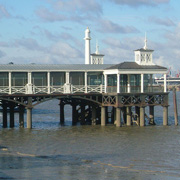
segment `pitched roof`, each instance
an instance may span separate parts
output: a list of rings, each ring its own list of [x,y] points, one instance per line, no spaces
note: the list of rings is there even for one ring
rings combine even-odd
[[[117,64],[110,67],[106,68],[106,70],[113,69],[138,69],[136,70],[140,69],[138,70],[147,69],[157,69],[166,70],[167,68],[161,66],[155,65],[140,65],[135,62],[122,62],[124,63]]]
[[[149,52],[155,51],[154,50],[141,48],[133,51],[136,51]]]

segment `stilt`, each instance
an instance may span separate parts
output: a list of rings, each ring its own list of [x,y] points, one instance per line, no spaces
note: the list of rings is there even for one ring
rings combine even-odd
[[[64,104],[62,103],[60,103],[60,124],[64,124]]]
[[[137,123],[139,127],[140,125],[140,107],[136,106],[135,109],[135,110],[137,117]]]
[[[115,123],[116,115],[116,108],[114,107],[112,107],[111,114],[111,124],[114,124]]]
[[[81,125],[83,125],[85,124],[85,104],[83,102],[81,105],[81,123],[80,121]]]
[[[7,128],[7,106],[4,102],[2,106],[3,108],[3,128]]]
[[[121,126],[121,111],[120,107],[117,107],[116,110],[116,126],[119,127]]]
[[[149,106],[149,116],[150,120],[149,124],[154,125],[155,125],[154,118],[154,106]]]
[[[19,107],[19,127],[23,128],[24,126],[24,111],[25,107],[21,105]]]
[[[14,109],[15,105],[14,104],[10,104],[10,128],[13,128],[14,126]]]
[[[145,126],[145,107],[140,107],[140,126]]]
[[[28,97],[28,101],[27,114],[27,128],[31,129],[32,127],[32,97]]]
[[[32,108],[27,108],[27,128],[31,129],[32,127]]]
[[[76,108],[77,106],[74,102],[72,105],[72,125],[76,125],[78,120],[76,119],[78,118],[77,116],[77,112]]]
[[[168,125],[168,106],[164,106],[163,109],[163,124],[164,126]]]
[[[126,107],[126,111],[127,119],[127,126],[131,126],[131,107]]]
[[[96,113],[97,121],[96,120],[97,124],[101,124],[101,107],[99,107],[96,109]]]
[[[101,126],[105,126],[106,124],[106,109],[103,105],[101,108]]]
[[[92,109],[92,125],[96,125],[96,108],[93,104]]]
[[[108,106],[106,106],[106,117],[105,115],[106,119],[106,124],[110,123],[109,122],[109,117]]]
[[[126,108],[126,107],[123,107],[122,109],[123,113],[123,117],[124,123],[125,125],[127,121]]]

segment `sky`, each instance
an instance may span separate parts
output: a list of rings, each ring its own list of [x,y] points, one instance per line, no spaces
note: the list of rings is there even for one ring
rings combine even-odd
[[[16,64],[28,64],[32,63],[43,64],[84,64],[84,35],[86,28],[89,27],[91,34],[91,53],[95,53],[96,43],[98,41],[100,54],[104,54],[104,64],[115,64],[127,61],[134,61],[134,50],[144,47],[145,32],[147,35],[147,45],[149,49],[153,49],[153,63],[171,68],[173,73],[180,71],[180,15],[179,10],[180,4],[180,0],[89,0],[15,0],[0,0],[0,64],[6,64],[13,61]]]

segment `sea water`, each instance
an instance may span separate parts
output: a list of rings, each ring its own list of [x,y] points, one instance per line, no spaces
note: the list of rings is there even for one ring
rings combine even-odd
[[[65,126],[59,125],[59,111],[58,100],[52,100],[37,106],[33,111],[33,129],[18,128],[18,114],[15,114],[15,128],[2,128],[2,114],[0,114],[0,179],[15,179],[32,180],[40,179],[81,180],[114,180],[119,179],[126,180],[173,180],[180,179],[180,126],[174,126],[173,96],[171,92],[169,95],[169,126],[162,126],[163,107],[155,107],[155,118],[156,126],[151,126],[139,127],[135,125],[131,127],[117,127],[110,125],[103,127],[99,125],[93,126],[88,125],[82,126],[71,126],[71,106],[65,105]],[[177,91],[177,99],[180,100],[180,93]],[[180,102],[178,102],[178,109],[180,106]]]

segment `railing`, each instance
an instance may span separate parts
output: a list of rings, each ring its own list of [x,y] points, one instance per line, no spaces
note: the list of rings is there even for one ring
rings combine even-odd
[[[0,94],[46,94],[63,93],[67,93],[65,94],[72,93],[105,93],[103,92],[112,93],[116,93],[117,91],[117,86],[107,86],[106,91],[105,90],[105,86],[103,85],[87,85],[89,86],[82,85],[78,85],[66,84],[59,86],[35,86],[31,84],[27,84],[26,86],[11,86],[13,87],[4,86],[0,87]],[[140,93],[141,91],[141,87],[139,86],[129,86],[131,87],[124,86],[120,86],[119,91],[120,89],[120,93]],[[162,86],[145,86],[144,89],[144,93],[151,92],[162,92],[164,91],[164,87]]]
[[[26,89],[25,86],[12,86],[11,89],[11,94],[25,94],[26,93]]]
[[[141,86],[128,86],[130,87],[126,86],[120,86],[120,93],[140,93],[141,91]],[[164,87],[162,86],[145,86],[144,89],[144,93],[149,92],[162,92],[164,91]],[[116,93],[117,91],[117,86],[107,86],[106,92],[109,93]]]

